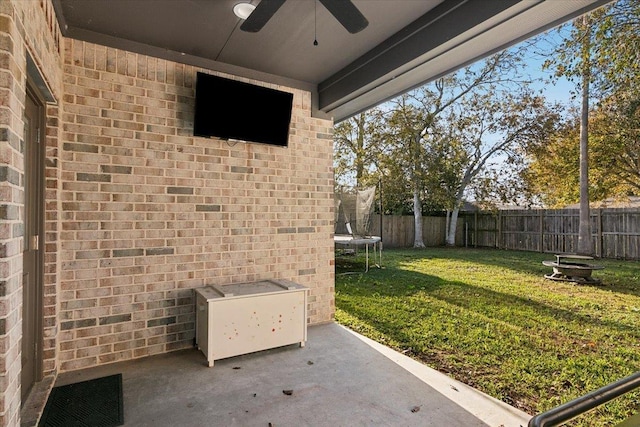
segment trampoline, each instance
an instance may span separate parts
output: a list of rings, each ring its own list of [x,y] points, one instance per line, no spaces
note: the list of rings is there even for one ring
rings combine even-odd
[[[340,191],[335,193],[335,217],[334,244],[346,250],[352,249],[355,254],[358,248],[364,246],[365,252],[365,272],[369,272],[370,264],[370,247],[373,251],[373,261],[375,266],[381,269],[382,261],[382,240],[380,236],[374,236],[370,235],[371,219],[376,187],[373,186],[362,190]]]

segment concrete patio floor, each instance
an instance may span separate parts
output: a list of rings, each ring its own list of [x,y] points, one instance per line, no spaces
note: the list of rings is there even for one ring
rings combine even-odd
[[[290,346],[217,361],[214,367],[208,368],[203,354],[196,350],[187,350],[63,374],[57,378],[57,386],[118,373],[123,373],[125,426],[367,426],[464,426],[517,427],[526,425],[530,416],[349,330],[336,323],[309,327],[307,347]],[[291,395],[284,394],[282,390],[293,390]]]

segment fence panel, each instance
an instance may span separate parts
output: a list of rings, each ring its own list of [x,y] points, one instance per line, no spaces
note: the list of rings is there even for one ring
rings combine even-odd
[[[386,215],[382,217],[382,236],[380,233],[380,215],[372,215],[371,234],[381,236],[384,246],[388,248],[405,247],[413,247],[415,225],[413,216],[398,216]],[[425,216],[423,219],[423,241],[426,246],[441,246],[445,244],[446,217],[437,217]],[[459,218],[456,236],[456,245],[463,245],[463,221]]]
[[[505,210],[497,212],[488,212],[466,213],[463,216],[474,246],[495,247],[506,249],[558,253],[576,253],[579,230],[579,209],[540,209],[538,210]],[[640,208],[609,208],[607,209],[590,209],[591,233],[595,255],[605,258],[612,258],[640,260]],[[488,225],[492,220],[496,224],[492,231]],[[493,239],[488,235],[494,233]]]
[[[640,211],[636,209],[602,209],[600,219],[602,226],[601,236],[603,252],[603,257],[611,258],[640,259]]]
[[[579,225],[579,209],[537,209],[535,210],[505,210],[494,212],[462,212],[459,216],[456,239],[456,246],[493,247],[505,249],[557,253],[575,253],[577,249]],[[605,209],[591,209],[591,231],[595,256],[610,258],[640,260],[640,208],[607,208]],[[414,242],[414,218],[410,216],[382,216],[382,236],[385,247],[412,247]],[[445,244],[446,217],[423,217],[423,240],[426,246],[440,246]],[[372,222],[372,234],[380,236],[380,215],[374,215]]]

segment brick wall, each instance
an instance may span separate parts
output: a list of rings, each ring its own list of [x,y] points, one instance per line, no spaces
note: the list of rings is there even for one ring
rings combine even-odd
[[[23,197],[23,112],[27,78],[26,59],[29,54],[58,102],[46,106],[45,224],[44,307],[43,375],[53,378],[59,369],[68,370],[188,347],[194,335],[193,288],[210,283],[242,282],[274,277],[294,280],[310,287],[309,321],[316,324],[333,318],[332,171],[332,122],[310,117],[310,94],[293,89],[295,106],[289,148],[239,143],[233,146],[222,141],[191,137],[195,68],[140,55],[62,39],[50,0],[0,1],[0,256],[0,426],[20,424],[20,353],[22,297]]]
[[[48,105],[46,109],[45,164],[45,226],[44,247],[45,253],[44,257],[43,310],[43,376],[51,375],[57,373],[57,361],[58,335],[60,328],[58,296],[60,283],[59,278],[60,267],[59,254],[60,249],[59,236],[61,227],[60,218],[61,203],[59,192],[59,184],[61,176],[61,171],[59,167],[60,138],[59,113],[60,107],[56,105]]]
[[[64,371],[190,347],[194,336],[194,309],[193,288],[215,283],[245,282],[268,278],[286,278],[310,287],[309,323],[330,322],[334,312],[333,282],[333,224],[332,121],[311,118],[310,93],[280,87],[295,94],[289,148],[192,137],[195,74],[198,68],[78,41],[66,40],[62,126],[61,177],[58,187],[62,205],[60,243],[60,369]]]
[[[27,52],[31,55],[54,94],[59,94],[62,81],[60,34],[50,0],[28,1],[12,1],[2,0],[0,4],[0,426],[14,426],[20,424],[20,375],[21,371],[20,342],[22,335],[22,257],[24,222],[24,168],[23,113],[26,90],[27,68],[26,64]],[[55,349],[55,321],[49,315],[49,340],[45,344],[49,350]],[[57,144],[57,125],[47,130],[47,144],[54,149]],[[55,368],[54,355],[50,354],[45,374],[52,373]],[[53,122],[57,116],[57,107],[51,106],[48,111]],[[49,228],[55,235],[56,222],[52,221]],[[55,292],[55,285],[48,292]]]

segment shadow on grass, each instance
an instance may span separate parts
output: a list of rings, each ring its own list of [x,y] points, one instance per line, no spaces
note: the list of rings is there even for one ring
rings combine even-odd
[[[428,264],[422,272],[397,267],[423,258],[459,261],[459,265],[477,263],[541,277],[537,287],[545,282],[541,276],[549,270],[540,263],[550,255],[489,250],[436,249],[387,252],[383,262],[384,270],[373,269],[366,273],[336,277],[336,305],[355,326],[362,325],[365,336],[367,329],[395,347],[472,386],[483,385],[497,391],[494,396],[530,413],[540,410],[539,403],[579,395],[626,375],[629,368],[640,365],[640,355],[635,350],[640,338],[637,316],[625,312],[622,320],[608,315],[606,303],[596,301],[589,306],[588,296],[573,308],[571,296],[561,295],[565,299],[556,306],[553,299],[545,300],[483,287],[481,283],[467,283],[455,275],[445,278],[429,273]],[[364,261],[352,257],[347,263],[336,262],[337,274],[347,268],[364,270]],[[605,287],[607,291],[638,295],[638,291],[618,284]],[[617,280],[634,280],[629,268],[623,266]],[[513,358],[515,364],[504,376],[501,365],[510,364]],[[520,384],[520,378],[533,378],[533,384]]]
[[[587,328],[598,328],[611,329],[624,333],[636,334],[640,340],[640,331],[636,326],[609,320],[595,318],[591,315],[579,313],[508,293],[499,292],[459,281],[446,280],[439,277],[418,272],[396,269],[389,277],[381,279],[372,271],[359,277],[357,282],[352,281],[338,286],[340,293],[354,297],[374,294],[378,296],[406,298],[422,293],[431,297],[484,316],[491,317],[494,321],[509,322],[520,328],[532,328],[540,325],[540,319],[548,319],[550,323],[562,322],[565,326],[572,325],[576,331],[582,333]]]
[[[364,258],[352,255],[343,255],[341,256],[335,256],[335,262],[336,274],[340,274],[359,273],[365,272],[366,268],[366,262]]]
[[[542,261],[555,259],[554,254],[520,251],[512,251],[488,248],[455,248],[439,247],[439,248],[391,250],[387,252],[387,258],[397,260],[398,258],[419,259],[423,257],[432,259],[453,260],[458,260],[462,262],[471,262],[490,266],[494,266],[513,271],[541,277],[552,272],[551,268],[542,265]],[[605,259],[592,260],[592,264],[605,266],[605,270],[596,270],[593,276],[602,280],[600,284],[575,284],[575,286],[599,289],[629,295],[640,296],[640,272],[637,262]]]

